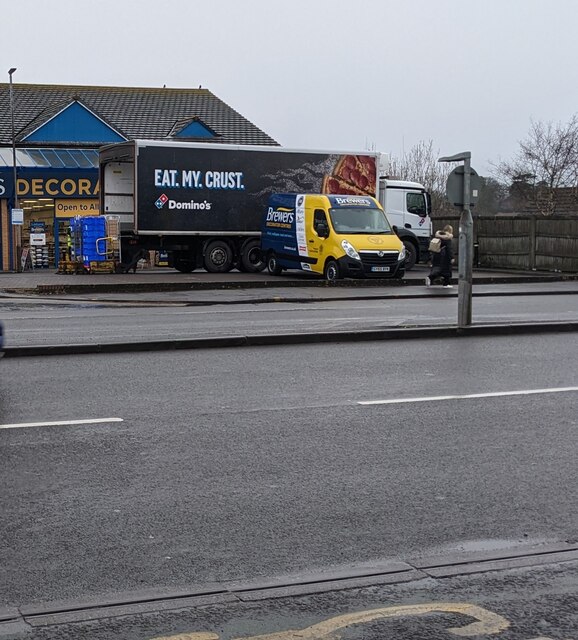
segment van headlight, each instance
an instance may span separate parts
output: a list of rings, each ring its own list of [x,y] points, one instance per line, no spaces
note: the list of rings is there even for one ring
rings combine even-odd
[[[398,256],[398,262],[400,262],[406,258],[406,250],[405,245],[402,245],[402,248]]]
[[[356,260],[361,260],[359,255],[355,248],[354,248],[348,240],[342,240],[341,245],[343,249],[347,255],[349,257]]]

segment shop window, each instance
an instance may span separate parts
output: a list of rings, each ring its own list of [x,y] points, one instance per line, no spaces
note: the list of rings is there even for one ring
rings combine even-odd
[[[22,246],[27,249],[30,264],[33,268],[38,269],[54,267],[56,263],[56,252],[57,240],[55,235],[54,200],[47,198],[39,198],[35,199],[25,199],[20,202],[24,212],[24,223],[22,229]]]
[[[76,168],[77,164],[73,158],[67,150],[59,149],[54,151],[63,163],[65,167],[70,168]]]
[[[72,156],[74,160],[80,168],[90,168],[98,166],[98,153],[94,151],[90,150],[69,150],[70,155]]]
[[[57,155],[55,151],[51,149],[43,149],[41,152],[48,162],[51,168],[64,168],[65,165],[61,158]]]
[[[38,150],[30,149],[25,150],[28,154],[34,161],[39,168],[44,166],[49,168],[50,164],[43,154]]]

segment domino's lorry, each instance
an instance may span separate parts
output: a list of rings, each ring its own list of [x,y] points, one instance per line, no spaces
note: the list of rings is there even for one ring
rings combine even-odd
[[[100,151],[100,215],[113,216],[120,222],[121,272],[134,268],[138,260],[153,251],[168,255],[168,265],[184,273],[203,267],[210,272],[226,272],[234,268],[248,272],[257,272],[265,269],[265,257],[261,251],[261,223],[271,195],[277,193],[347,195],[364,195],[378,199],[387,213],[389,221],[406,247],[405,269],[411,268],[416,261],[427,257],[427,248],[431,235],[430,200],[426,190],[419,184],[380,178],[382,154],[374,152],[349,152],[294,150],[276,146],[257,146],[153,140],[133,140],[102,147]]]
[[[342,277],[368,277],[372,276],[402,278],[405,273],[405,246],[392,228],[379,202],[371,196],[347,196],[316,194],[273,194],[269,200],[269,205],[263,219],[261,243],[262,252],[266,259],[268,271],[273,275],[280,275],[283,269],[299,269],[323,275],[327,281],[334,281]]]

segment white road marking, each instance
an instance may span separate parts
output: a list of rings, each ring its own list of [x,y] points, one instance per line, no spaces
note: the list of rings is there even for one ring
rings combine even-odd
[[[123,418],[104,418],[102,419],[87,419],[79,420],[59,421],[47,422],[25,423],[17,423],[0,425],[0,429],[9,429],[33,427],[69,426],[76,425],[91,424],[110,423],[123,422]]]
[[[363,405],[372,405],[395,404],[440,401],[465,399],[486,398],[512,396],[531,395],[553,393],[560,393],[578,391],[578,386],[573,387],[553,388],[511,391],[471,394],[434,396],[426,397],[406,398],[402,398],[382,400],[360,401],[356,404]]]

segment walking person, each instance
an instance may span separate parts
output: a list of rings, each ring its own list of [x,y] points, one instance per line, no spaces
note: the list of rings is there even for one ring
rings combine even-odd
[[[453,237],[453,227],[447,224],[442,230],[436,232],[434,238],[440,240],[439,252],[432,252],[432,266],[428,277],[426,277],[425,282],[428,287],[436,283],[436,280],[442,278],[442,283],[445,288],[453,288],[451,284],[452,273],[453,253],[452,243]]]

